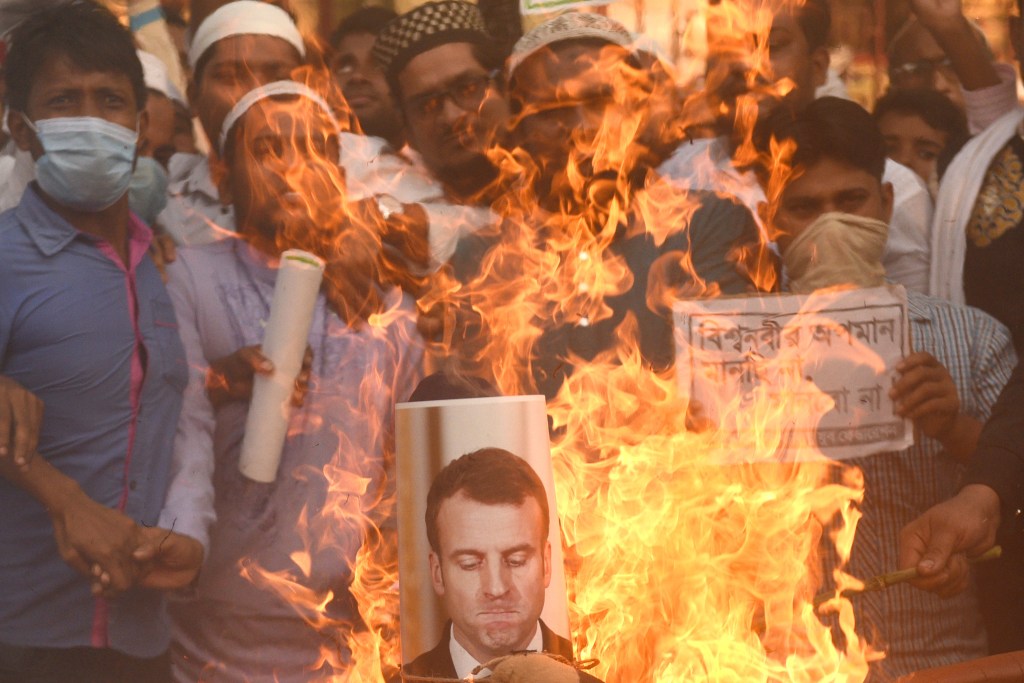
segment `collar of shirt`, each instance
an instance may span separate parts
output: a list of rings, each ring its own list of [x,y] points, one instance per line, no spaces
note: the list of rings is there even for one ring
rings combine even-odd
[[[219,191],[213,180],[208,157],[201,154],[181,153],[175,153],[168,162],[168,170],[170,178],[167,191],[172,195],[188,194],[195,192],[219,202],[220,198]]]
[[[242,238],[232,238],[232,245],[239,262],[253,280],[273,287],[275,285],[279,266],[279,258],[270,256],[255,248]]]
[[[467,679],[475,668],[483,664],[475,659],[456,639],[454,633],[454,625],[450,625],[449,650],[457,676],[461,679]],[[543,651],[543,634],[538,622],[534,636],[525,650],[539,652]],[[480,679],[491,675],[490,669],[483,669],[473,680]]]
[[[80,231],[49,207],[40,196],[34,186],[30,185],[15,211],[19,221],[35,245],[44,256],[52,256],[62,250],[78,236],[94,242],[101,240],[97,237]],[[139,263],[151,244],[153,236],[152,231],[133,214],[129,213],[128,229],[130,268],[134,268]]]
[[[909,319],[915,322],[924,323],[928,323],[932,321],[933,316],[932,311],[928,304],[929,297],[927,297],[911,290],[907,290],[908,314]]]

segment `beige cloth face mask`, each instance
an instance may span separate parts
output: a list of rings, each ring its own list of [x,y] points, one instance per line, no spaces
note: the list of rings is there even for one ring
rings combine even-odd
[[[888,235],[888,225],[884,221],[844,213],[830,212],[822,215],[795,237],[783,254],[783,261],[789,280],[789,290],[794,293],[805,294],[824,288],[841,285],[851,285],[857,287],[874,287],[883,285],[885,272],[881,262]]]

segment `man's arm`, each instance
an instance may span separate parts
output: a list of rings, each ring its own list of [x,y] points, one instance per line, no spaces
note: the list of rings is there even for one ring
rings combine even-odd
[[[975,31],[963,13],[961,0],[911,0],[912,8],[921,23],[933,36],[950,60],[963,88],[969,91],[1000,85],[1001,81],[996,71],[990,54],[984,47]]]
[[[44,406],[42,401],[29,391],[10,378],[0,375],[0,463],[11,462],[18,468],[24,471],[33,457],[37,447]]]
[[[1000,497],[1002,517],[1008,520],[1024,507],[1024,361],[1017,366],[993,407],[991,415],[979,437],[977,449],[963,478],[964,485],[979,484],[990,488]]]
[[[920,577],[914,584],[920,588],[948,596],[961,592],[967,587],[969,580],[969,567],[966,561],[966,556],[977,556],[993,546],[1000,521],[999,499],[994,490],[985,485],[967,485],[955,497],[931,508],[903,529],[900,536],[900,568],[916,567]]]
[[[158,527],[141,529],[145,542],[133,553],[133,558],[139,565],[139,575],[138,585],[148,588],[162,590],[172,590],[187,586],[196,578],[202,565],[205,552],[201,542],[191,537]]]
[[[989,127],[992,123],[1018,106],[1016,90],[1016,70],[1008,64],[996,64],[974,28],[963,15],[961,0],[913,0],[913,7],[921,23],[933,36],[950,60],[962,87],[968,122],[971,134],[977,134]]]
[[[124,515],[89,498],[74,480],[62,473],[42,458],[34,458],[25,469],[19,469],[8,460],[0,459],[0,474],[29,493],[43,504],[51,518],[59,551],[64,561],[84,575],[96,580],[101,571],[108,576],[105,588],[114,591],[123,591],[134,584],[137,574],[133,553],[143,542],[142,532],[133,521]]]
[[[1019,364],[1001,394],[978,440],[978,446],[963,480],[964,486],[957,496],[931,508],[904,528],[901,534],[900,567],[916,567],[922,578],[917,583],[920,587],[945,594],[957,591],[966,585],[967,565],[963,560],[964,554],[972,556],[982,553],[994,544],[1001,521],[1015,519],[1016,511],[1024,505],[1024,364]]]

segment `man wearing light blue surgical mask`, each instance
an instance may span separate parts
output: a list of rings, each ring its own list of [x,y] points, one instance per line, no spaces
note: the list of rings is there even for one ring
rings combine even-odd
[[[13,210],[0,215],[0,557],[0,584],[0,681],[167,681],[169,633],[162,617],[162,591],[185,586],[195,578],[205,553],[206,532],[200,506],[173,466],[172,440],[188,372],[172,305],[148,252],[153,232],[129,211],[128,195],[140,134],[146,133],[145,86],[130,35],[110,12],[94,2],[75,0],[39,9],[12,32],[5,76],[11,138],[36,160],[36,177]]]

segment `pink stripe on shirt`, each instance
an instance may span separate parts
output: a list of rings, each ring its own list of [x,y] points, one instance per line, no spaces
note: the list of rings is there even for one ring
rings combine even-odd
[[[153,236],[151,230],[132,214],[128,226],[128,268],[124,264],[111,244],[103,239],[96,242],[98,249],[124,272],[127,301],[135,339],[130,365],[130,393],[131,417],[129,425],[128,444],[125,459],[122,494],[117,509],[123,513],[127,502],[129,491],[129,474],[136,432],[141,393],[145,377],[142,356],[144,346],[138,320],[139,312],[136,283],[136,269],[149,249]],[[109,604],[103,597],[96,597],[91,639],[92,647],[109,647]]]

